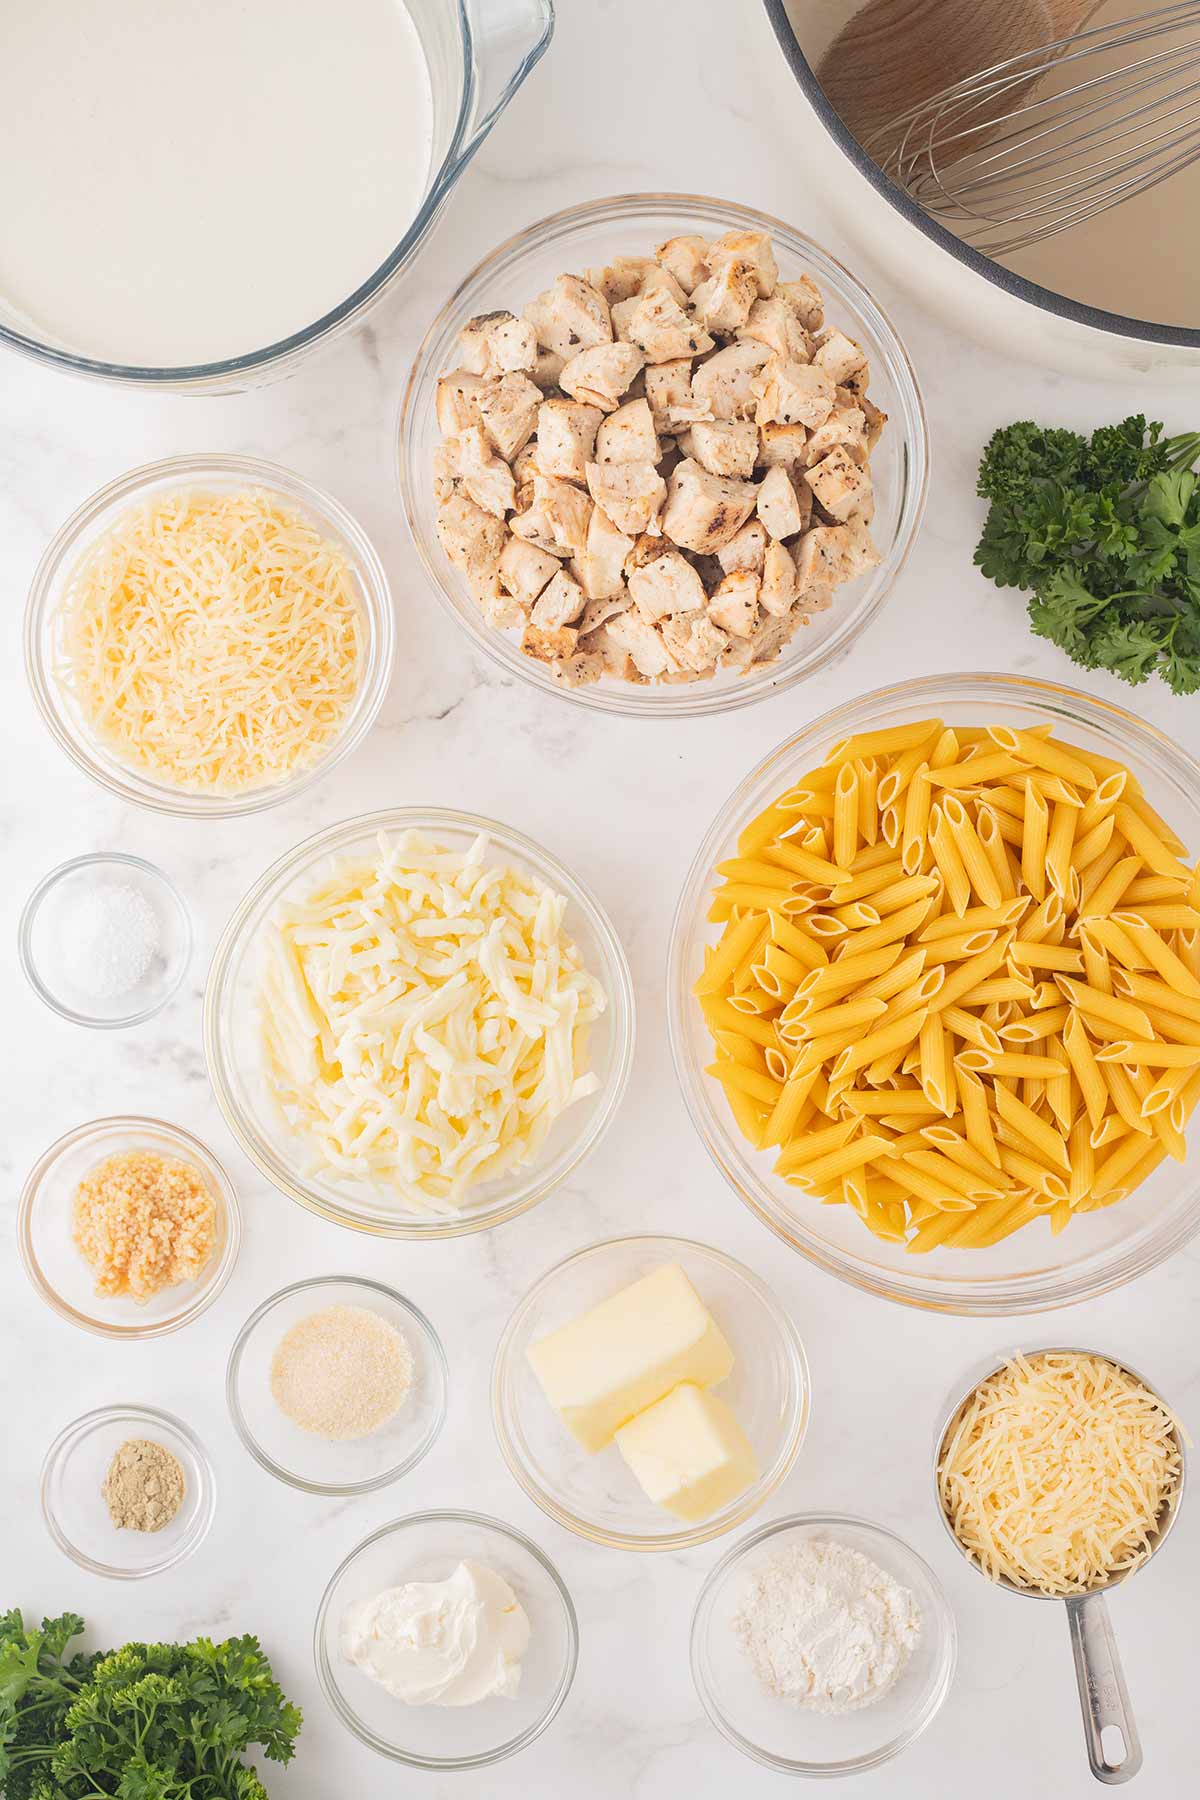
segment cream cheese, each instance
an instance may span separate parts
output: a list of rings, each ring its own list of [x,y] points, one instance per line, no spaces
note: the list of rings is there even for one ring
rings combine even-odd
[[[385,1590],[349,1608],[341,1624],[342,1655],[396,1698],[409,1705],[467,1706],[495,1696],[512,1697],[518,1692],[522,1658],[531,1637],[528,1617],[508,1582],[486,1564],[463,1560],[444,1581],[415,1581]]]

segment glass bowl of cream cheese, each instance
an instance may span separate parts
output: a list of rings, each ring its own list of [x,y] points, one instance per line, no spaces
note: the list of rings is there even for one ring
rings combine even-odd
[[[524,1750],[552,1723],[571,1688],[578,1659],[578,1625],[572,1600],[554,1565],[527,1537],[496,1519],[472,1512],[429,1511],[394,1520],[373,1533],[346,1557],[325,1588],[315,1623],[314,1650],[318,1678],[326,1699],[343,1724],[368,1747],[398,1763],[438,1772],[486,1767]]]

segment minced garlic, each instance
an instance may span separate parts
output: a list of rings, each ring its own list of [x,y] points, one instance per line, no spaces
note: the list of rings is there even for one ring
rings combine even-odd
[[[97,1275],[95,1293],[107,1296],[126,1294],[142,1303],[162,1289],[198,1277],[208,1260],[216,1239],[216,1206],[201,1174],[192,1164],[145,1149],[112,1155],[95,1166],[77,1187],[73,1208],[73,1235],[76,1245]]]

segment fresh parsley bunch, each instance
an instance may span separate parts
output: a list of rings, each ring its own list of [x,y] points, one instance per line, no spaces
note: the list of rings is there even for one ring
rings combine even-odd
[[[1157,671],[1176,694],[1200,690],[1200,480],[1191,465],[1200,457],[1200,432],[1163,439],[1163,426],[1136,415],[1093,432],[1091,438],[1025,421],[997,430],[982,455],[977,492],[991,503],[974,561],[997,586],[1030,589],[1029,614],[1034,633],[1052,641],[1083,667],[1107,670],[1135,684]]]
[[[0,1616],[0,1793],[8,1800],[90,1800],[97,1795],[123,1800],[268,1800],[261,1778],[241,1760],[245,1750],[257,1744],[268,1758],[285,1764],[291,1758],[302,1715],[286,1700],[256,1639],[247,1635],[217,1644],[202,1638],[183,1645],[131,1643],[114,1652],[67,1657],[67,1646],[83,1629],[83,1618],[68,1613],[26,1633],[19,1609]]]

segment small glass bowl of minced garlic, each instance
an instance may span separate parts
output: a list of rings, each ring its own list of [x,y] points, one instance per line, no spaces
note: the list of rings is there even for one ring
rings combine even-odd
[[[247,1320],[234,1343],[227,1368],[226,1394],[233,1425],[250,1455],[273,1476],[306,1492],[334,1496],[354,1495],[386,1486],[410,1471],[432,1447],[446,1416],[447,1359],[436,1329],[412,1302],[385,1284],[365,1278],[317,1277],[291,1284],[263,1302]]]
[[[136,1580],[160,1573],[179,1564],[199,1546],[209,1530],[215,1510],[215,1487],[212,1467],[200,1440],[185,1422],[156,1408],[116,1404],[89,1412],[63,1428],[49,1447],[42,1467],[41,1500],[45,1524],[58,1547],[84,1570],[113,1579]]]

